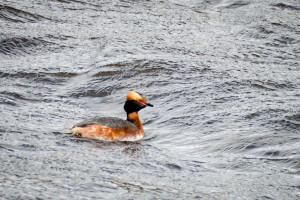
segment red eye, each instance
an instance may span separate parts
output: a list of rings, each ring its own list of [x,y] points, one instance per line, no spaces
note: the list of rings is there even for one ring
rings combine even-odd
[[[142,100],[140,99],[137,101],[142,102]]]

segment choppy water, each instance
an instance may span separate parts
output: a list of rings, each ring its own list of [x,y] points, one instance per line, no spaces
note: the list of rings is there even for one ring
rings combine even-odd
[[[256,0],[156,1],[141,0],[137,1],[59,0],[40,1],[34,0],[1,0],[0,5],[0,194],[1,199],[294,199],[300,199],[300,15],[299,1]],[[141,111],[140,115],[145,125],[146,136],[142,141],[135,143],[105,143],[74,138],[65,132],[65,127],[91,117],[100,116],[125,117],[123,106],[125,95],[130,88],[146,94],[155,107]]]

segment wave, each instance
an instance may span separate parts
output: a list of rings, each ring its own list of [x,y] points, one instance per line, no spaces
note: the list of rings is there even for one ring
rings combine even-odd
[[[33,50],[32,49],[32,48],[36,48],[43,47],[51,43],[39,38],[32,38],[18,37],[14,37],[12,38],[8,38],[0,40],[0,53],[7,55],[13,54],[14,55],[15,55],[26,52],[28,53]]]
[[[284,3],[276,3],[278,4],[273,4],[273,6],[281,9],[298,10],[300,10],[300,7],[298,6],[289,5]]]
[[[6,21],[17,23],[23,23],[32,22],[36,22],[46,18],[40,15],[30,13],[30,12],[15,8],[10,6],[0,5],[0,19],[2,19]]]

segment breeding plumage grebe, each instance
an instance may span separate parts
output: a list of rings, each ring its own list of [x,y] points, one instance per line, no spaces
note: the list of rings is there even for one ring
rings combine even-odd
[[[90,139],[95,139],[105,141],[136,141],[142,139],[144,135],[144,131],[142,123],[140,118],[137,112],[147,106],[153,107],[153,105],[149,103],[146,97],[139,93],[134,91],[129,91],[127,95],[125,104],[124,108],[127,114],[127,120],[122,119],[113,117],[108,117],[94,118],[86,120],[80,123],[76,124],[70,128],[73,135]]]

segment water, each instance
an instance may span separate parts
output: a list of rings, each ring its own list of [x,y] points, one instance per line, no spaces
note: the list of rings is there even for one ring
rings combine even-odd
[[[1,154],[0,199],[300,199],[300,130],[300,32],[299,1],[286,2],[273,0],[258,1],[214,0],[209,1],[181,0],[159,1],[130,1],[62,0],[41,1],[31,0],[22,1],[4,0],[0,2],[0,148]],[[133,143],[107,143],[75,138],[65,132],[66,127],[91,117],[100,116],[126,117],[123,108],[125,95],[130,88],[144,93],[155,106],[140,111],[146,134],[142,141]]]

